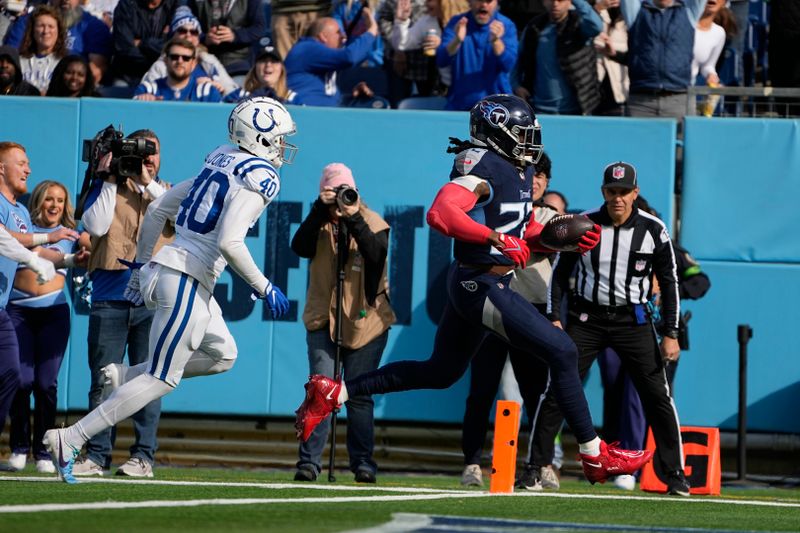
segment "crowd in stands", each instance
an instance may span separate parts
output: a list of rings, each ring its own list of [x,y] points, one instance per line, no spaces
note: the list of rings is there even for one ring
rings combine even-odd
[[[268,94],[285,102],[299,105],[396,107],[407,96],[445,96],[447,110],[467,110],[482,97],[494,93],[514,93],[528,100],[538,113],[682,117],[686,112],[686,89],[697,83],[711,86],[752,84],[759,81],[781,87],[800,87],[800,5],[790,0],[771,0],[769,15],[754,16],[763,0],[271,0],[27,0],[0,0],[0,94],[63,96],[113,95],[143,99],[232,102],[251,95]],[[754,70],[749,50],[761,58],[762,80],[743,75],[745,65]],[[172,51],[178,38],[183,41],[180,53]],[[762,38],[769,21],[769,39]],[[375,99],[383,99],[385,106],[375,105]]]

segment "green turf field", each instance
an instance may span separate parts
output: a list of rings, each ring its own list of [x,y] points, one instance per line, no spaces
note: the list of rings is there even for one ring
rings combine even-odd
[[[562,479],[562,490],[556,493],[521,493],[492,497],[486,491],[461,489],[458,477],[380,474],[377,486],[354,485],[351,474],[343,471],[335,484],[322,481],[312,485],[290,481],[293,471],[220,470],[158,467],[156,480],[139,481],[108,477],[70,486],[30,472],[0,474],[0,532],[63,531],[228,531],[320,532],[356,530],[383,525],[393,520],[425,519],[418,515],[438,515],[534,521],[526,525],[510,522],[507,530],[502,523],[480,526],[464,521],[465,526],[451,525],[439,530],[462,531],[579,531],[580,525],[557,527],[551,523],[596,525],[603,531],[659,530],[664,531],[726,530],[735,531],[800,531],[800,489],[723,489],[722,497],[669,497],[639,492],[627,493],[614,488],[570,479]],[[396,513],[414,513],[410,518]]]

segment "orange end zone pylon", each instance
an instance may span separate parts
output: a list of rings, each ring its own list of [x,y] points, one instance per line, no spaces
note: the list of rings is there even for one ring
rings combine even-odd
[[[490,485],[490,493],[512,493],[514,488],[520,415],[520,406],[517,402],[509,401],[497,401],[494,434],[492,469]]]
[[[721,483],[720,438],[718,428],[704,427],[682,426],[680,429],[682,438],[685,468],[684,472],[690,485],[690,494],[711,495],[720,495]],[[642,471],[640,486],[643,491],[666,493],[665,475],[656,466],[656,459],[646,464]],[[648,430],[646,449],[655,451],[655,442],[653,437],[652,430]]]

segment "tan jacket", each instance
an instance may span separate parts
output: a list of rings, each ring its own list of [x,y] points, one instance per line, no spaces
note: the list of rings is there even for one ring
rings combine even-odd
[[[146,191],[142,194],[131,178],[127,178],[124,183],[117,186],[117,193],[113,219],[108,231],[104,236],[91,238],[92,250],[87,270],[92,273],[95,269],[110,270],[123,270],[128,268],[118,262],[118,257],[132,262],[135,257],[140,228],[148,206],[155,199]],[[174,229],[169,223],[164,229],[155,246],[154,255],[163,245],[174,240]],[[169,189],[169,184],[163,183],[164,187]]]
[[[364,286],[365,271],[362,257],[357,247],[355,239],[351,239],[345,271],[342,304],[342,346],[351,349],[358,349],[369,343],[389,328],[396,320],[388,298],[389,289],[386,263],[382,272],[379,292],[372,307],[367,302]],[[336,283],[336,246],[333,233],[332,224],[329,222],[323,225],[318,235],[316,253],[309,265],[310,279],[303,319],[306,328],[310,331],[320,330],[327,325],[330,331],[331,339],[335,341]],[[375,233],[389,229],[388,224],[378,215],[362,205],[361,213],[369,228]]]

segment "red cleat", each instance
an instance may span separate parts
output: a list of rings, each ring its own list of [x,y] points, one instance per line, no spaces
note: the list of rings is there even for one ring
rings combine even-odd
[[[341,390],[341,382],[322,375],[317,374],[309,377],[309,381],[305,384],[306,398],[296,412],[296,419],[295,426],[297,439],[303,442],[307,441],[314,429],[332,412],[340,407],[338,397]]]
[[[608,478],[620,475],[632,475],[650,461],[653,455],[653,451],[647,450],[626,450],[617,447],[618,442],[607,445],[603,440],[600,444],[600,454],[596,456],[581,454],[579,456],[586,478],[593,484],[597,482],[604,483]]]

